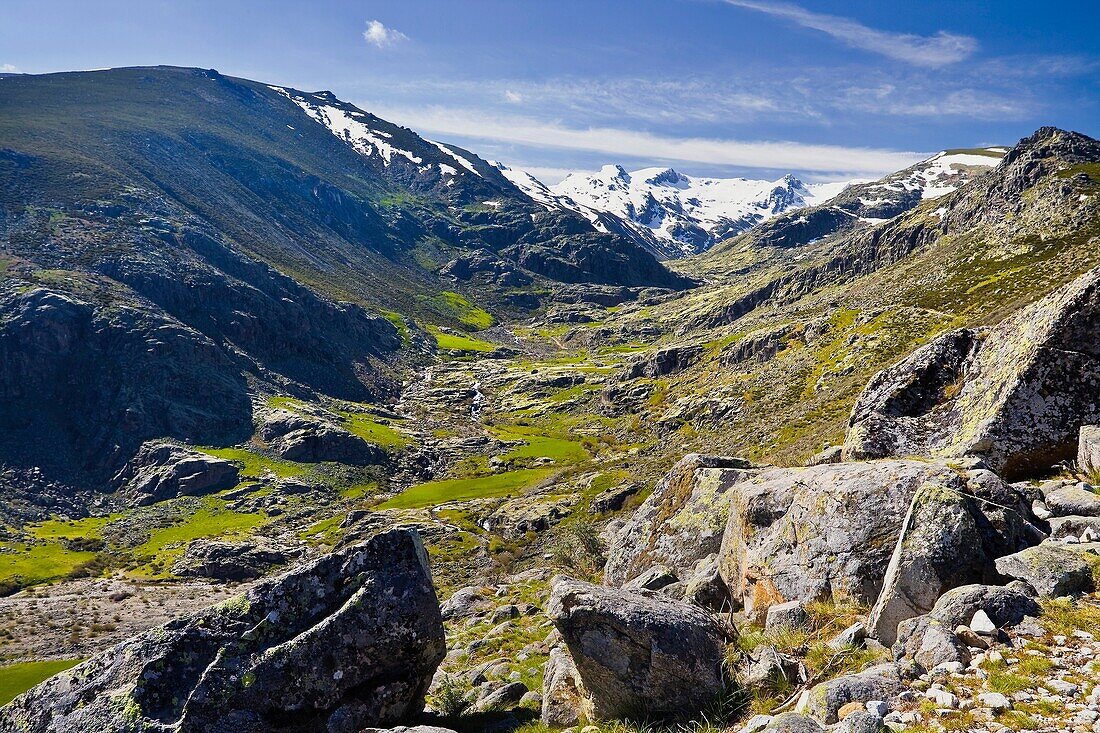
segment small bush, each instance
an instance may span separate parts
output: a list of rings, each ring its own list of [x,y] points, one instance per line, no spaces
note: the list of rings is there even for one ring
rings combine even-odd
[[[581,519],[560,526],[555,537],[550,545],[550,551],[555,563],[583,577],[594,578],[601,572],[605,561],[603,545],[599,535],[599,529],[595,523],[586,519]]]
[[[469,695],[472,688],[464,679],[450,675],[444,675],[435,691],[429,695],[428,700],[432,708],[436,713],[445,718],[458,718],[465,714],[472,704]]]

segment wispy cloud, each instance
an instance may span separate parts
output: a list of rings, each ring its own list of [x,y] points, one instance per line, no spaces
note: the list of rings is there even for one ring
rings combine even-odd
[[[5,63],[5,64],[0,65],[0,72],[9,73],[16,73],[20,70],[14,65]]]
[[[504,97],[506,101],[512,104],[521,104],[524,100],[524,95],[521,93],[512,89],[505,89],[504,93]]]
[[[472,109],[434,107],[405,109],[375,109],[382,117],[434,135],[447,135],[519,145],[582,151],[602,154],[612,161],[626,157],[650,160],[735,166],[748,168],[779,169],[876,176],[906,167],[927,156],[922,153],[780,141],[752,141],[690,137],[672,137],[634,130],[611,127],[574,128],[521,116],[489,116]]]
[[[395,29],[387,27],[380,20],[372,20],[368,22],[367,27],[363,34],[364,39],[369,43],[381,49],[384,49],[402,41],[408,40],[408,37],[403,33]]]
[[[792,21],[802,26],[823,32],[850,46],[916,65],[928,67],[940,67],[966,59],[977,50],[978,44],[975,38],[940,30],[935,35],[929,36],[890,32],[872,28],[849,18],[813,12],[793,4],[752,0],[724,0],[728,4],[765,13]]]

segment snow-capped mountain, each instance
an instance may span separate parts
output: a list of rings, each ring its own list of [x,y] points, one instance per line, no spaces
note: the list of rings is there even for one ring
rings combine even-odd
[[[568,176],[560,183],[547,189],[549,193],[572,201],[575,208],[596,223],[598,214],[612,214],[644,238],[656,240],[664,255],[677,257],[694,254],[706,250],[717,241],[753,227],[770,218],[789,210],[817,204],[833,196],[846,186],[847,182],[823,184],[806,184],[789,174],[775,181],[738,178],[726,179],[688,176],[669,168],[650,168],[629,172],[619,165],[607,165],[595,174],[576,173]]]
[[[925,200],[933,199],[949,194],[998,164],[1007,151],[1003,146],[976,149],[943,151],[910,167],[875,181],[852,184],[829,200],[773,218],[753,232],[758,244],[782,247],[800,246],[840,232],[883,223],[912,209]]]

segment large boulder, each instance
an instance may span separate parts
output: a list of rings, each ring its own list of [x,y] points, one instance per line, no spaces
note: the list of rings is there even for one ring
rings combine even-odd
[[[555,647],[551,651],[544,668],[544,674],[541,716],[542,722],[552,726],[568,727],[577,725],[580,721],[581,700],[579,691],[581,683],[575,664],[567,651],[560,647]]]
[[[842,676],[821,683],[813,687],[799,711],[810,715],[827,724],[832,724],[838,721],[837,712],[844,706],[853,702],[865,703],[874,700],[891,700],[905,689],[905,677],[902,669],[898,665],[887,663],[872,667],[859,673]]]
[[[180,730],[208,733],[270,733],[276,731],[324,730],[329,733],[356,733],[366,727],[391,727],[405,722],[422,709],[424,693],[446,651],[444,631],[423,545],[414,531],[394,530],[317,560],[280,577],[261,582],[227,602],[142,633],[42,683],[0,710],[0,729],[33,733],[91,731]]]
[[[1081,485],[1051,486],[1044,494],[1044,501],[1050,512],[1055,516],[1100,516],[1100,496]]]
[[[912,499],[921,486],[934,485],[958,492],[966,489],[965,479],[946,465],[920,461],[879,461],[835,464],[803,468],[763,470],[754,475],[738,476],[729,492],[729,517],[719,556],[719,569],[734,600],[742,602],[748,611],[761,611],[763,606],[788,600],[808,600],[827,597],[849,597],[869,605],[878,597],[891,555]],[[720,475],[712,480],[725,481]]]
[[[885,646],[894,643],[898,622],[929,612],[945,591],[964,584],[997,582],[1002,579],[992,564],[996,558],[1026,547],[1037,538],[1038,531],[1025,522],[1027,501],[1010,486],[988,471],[976,470],[967,473],[962,486],[928,482],[918,490],[911,503],[887,570],[882,590],[868,619],[872,634]]]
[[[988,467],[1009,478],[1039,473],[1057,462],[1077,456],[1079,427],[1100,421],[1100,339],[1094,337],[1100,327],[1100,268],[1096,268],[988,330],[960,330],[945,334],[873,377],[853,408],[845,444],[845,458],[860,459],[907,455],[951,457],[979,456]]]
[[[1067,545],[1051,541],[996,559],[996,567],[999,572],[1007,576],[1025,581],[1041,595],[1054,597],[1075,594],[1092,590],[1093,580],[1091,567],[1081,553]]]
[[[711,615],[691,605],[650,592],[615,589],[560,577],[554,579],[548,613],[568,648],[577,673],[581,715],[588,720],[621,719],[649,720],[695,715],[709,706],[725,691],[727,683],[723,670],[726,636]]]
[[[1080,429],[1079,434],[1077,458],[1077,466],[1080,471],[1087,473],[1095,473],[1100,471],[1100,425],[1083,425]]]
[[[239,481],[239,469],[228,461],[182,447],[173,443],[152,441],[145,443],[123,469],[114,476],[112,483],[120,495],[126,497],[131,504],[141,506],[185,495],[199,495],[234,487]]]
[[[718,552],[727,522],[728,491],[736,484],[754,474],[749,463],[741,459],[689,454],[676,464],[627,522],[610,537],[604,581],[611,585],[620,585],[656,565],[665,565],[679,577],[688,578],[698,562]]]

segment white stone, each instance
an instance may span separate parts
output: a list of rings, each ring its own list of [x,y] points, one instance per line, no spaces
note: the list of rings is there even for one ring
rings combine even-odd
[[[742,731],[742,733],[757,733],[767,727],[773,717],[769,715],[755,715],[748,721]]]
[[[957,709],[959,705],[959,700],[957,696],[945,690],[930,688],[924,695],[931,700],[940,708],[952,710]]]
[[[873,700],[871,701],[867,701],[865,705],[868,712],[878,717],[883,718],[891,712],[891,707],[887,702],[879,700]]]
[[[1080,691],[1078,686],[1063,680],[1054,679],[1046,682],[1045,686],[1052,691],[1061,695],[1068,696],[1075,695]]]
[[[984,610],[978,609],[974,614],[969,624],[970,629],[981,635],[990,636],[995,634],[997,630],[997,626],[991,620]]]
[[[1012,703],[1005,695],[995,692],[986,692],[978,695],[978,702],[996,712],[1000,712],[1012,709]]]

